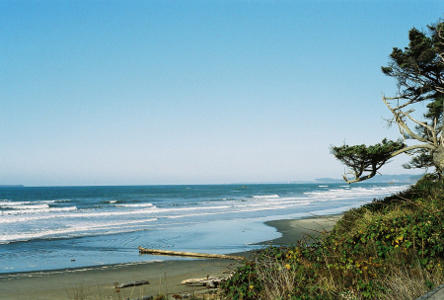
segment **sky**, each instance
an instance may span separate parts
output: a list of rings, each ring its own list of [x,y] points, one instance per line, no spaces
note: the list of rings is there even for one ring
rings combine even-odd
[[[383,118],[390,118],[390,113],[381,100],[381,93],[391,96],[397,92],[395,80],[382,74],[379,67],[387,65],[393,47],[408,46],[408,31],[413,27],[423,29],[444,16],[444,0],[404,1],[307,0],[291,1],[252,0],[150,1],[39,1],[0,1],[0,184],[21,184],[29,186],[89,185],[212,184],[300,181],[326,177],[340,178],[345,169],[330,153],[330,145],[375,144],[385,137],[396,139],[400,136],[396,128],[387,128]],[[409,157],[399,157],[381,169],[382,174],[419,173],[402,169],[401,165]]]

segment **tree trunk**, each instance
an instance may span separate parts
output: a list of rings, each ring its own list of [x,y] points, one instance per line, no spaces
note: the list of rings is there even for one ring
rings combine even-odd
[[[444,173],[444,147],[441,145],[437,147],[437,148],[433,153],[433,161],[436,168],[439,173],[442,174]]]

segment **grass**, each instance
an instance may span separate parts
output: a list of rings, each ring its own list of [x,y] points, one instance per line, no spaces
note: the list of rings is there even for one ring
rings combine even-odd
[[[331,232],[323,236],[310,246],[301,242],[294,246],[286,247],[269,247],[259,252],[255,258],[245,262],[221,288],[226,299],[240,300],[257,299],[346,299],[354,300],[369,299],[413,299],[426,293],[433,288],[444,282],[444,182],[429,175],[424,177],[407,191],[371,203],[358,208],[347,211]]]

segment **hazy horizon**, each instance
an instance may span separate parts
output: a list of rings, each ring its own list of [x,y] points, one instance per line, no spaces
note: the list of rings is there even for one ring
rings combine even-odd
[[[167,183],[159,184],[121,184],[105,185],[107,184],[99,185],[92,184],[82,185],[26,185],[18,183],[19,184],[0,184],[0,187],[65,187],[91,187],[98,186],[96,187],[114,186],[118,187],[119,186],[197,186],[216,185],[214,186],[222,185],[271,185],[294,184],[309,184],[332,183],[330,182],[323,182],[319,180],[329,180],[340,181],[338,182],[333,182],[333,183],[338,184],[347,184],[343,179],[339,177],[335,178],[325,177],[321,177],[310,180],[300,180],[260,182],[237,182],[215,183],[210,184],[202,183],[191,183],[171,184]],[[381,176],[365,181],[357,183],[352,184],[351,186],[359,185],[363,183],[372,183],[376,178],[376,181],[384,180],[391,181],[387,177],[400,176],[406,176],[413,177],[419,175],[418,173],[414,173],[410,174],[407,173],[403,174],[383,174],[387,179],[381,177]]]

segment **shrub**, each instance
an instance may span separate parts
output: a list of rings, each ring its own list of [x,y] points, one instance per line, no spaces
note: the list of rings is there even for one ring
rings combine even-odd
[[[418,297],[444,280],[444,183],[430,176],[426,176],[407,191],[376,201],[358,208],[347,211],[331,232],[319,238],[311,246],[299,242],[296,246],[280,247],[269,247],[261,251],[251,260],[237,270],[231,278],[221,287],[226,299],[397,299],[410,299]]]

